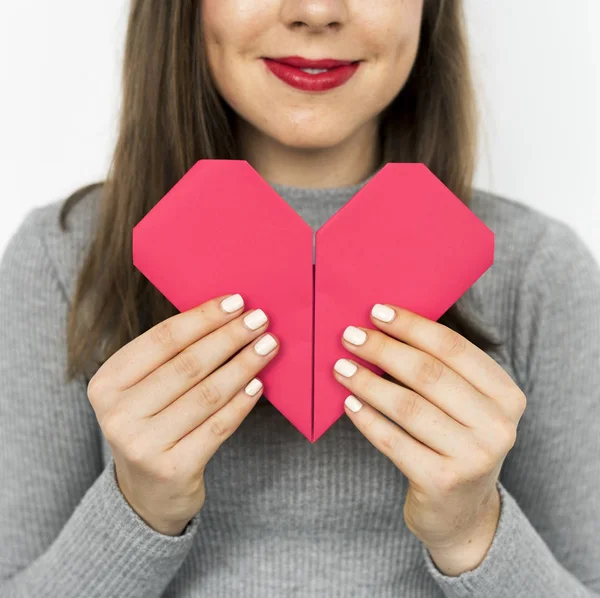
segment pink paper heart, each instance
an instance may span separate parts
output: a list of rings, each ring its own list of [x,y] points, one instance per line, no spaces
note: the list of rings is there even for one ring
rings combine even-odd
[[[347,325],[373,327],[369,317],[373,303],[395,304],[436,321],[494,262],[494,233],[422,163],[388,163],[315,233],[315,263],[313,267],[313,230],[245,160],[199,160],[133,229],[133,263],[179,311],[188,310],[211,298],[230,293],[242,293],[248,309],[260,307],[269,315],[270,329],[281,341],[279,354],[260,373],[268,400],[311,442],[315,442],[344,412],[343,402],[349,392],[333,378],[332,368],[337,358],[347,356],[380,375],[383,370],[345,351],[340,338]]]

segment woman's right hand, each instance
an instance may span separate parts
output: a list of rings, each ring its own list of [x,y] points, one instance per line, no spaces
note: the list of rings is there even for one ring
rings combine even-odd
[[[268,326],[267,316],[259,309],[243,313],[243,299],[238,295],[219,297],[167,319],[140,335],[112,355],[98,370],[89,382],[88,397],[114,457],[116,478],[123,495],[142,519],[155,530],[168,535],[179,535],[193,516],[202,508],[205,499],[204,470],[207,463],[223,442],[234,432],[262,395],[262,383],[255,377],[278,352],[279,343],[272,334],[263,334]]]

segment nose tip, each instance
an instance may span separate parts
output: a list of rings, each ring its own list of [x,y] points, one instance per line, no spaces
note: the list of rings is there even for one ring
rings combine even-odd
[[[286,0],[282,7],[282,19],[290,26],[296,28],[307,27],[312,30],[338,29],[347,18],[347,8],[344,0]]]

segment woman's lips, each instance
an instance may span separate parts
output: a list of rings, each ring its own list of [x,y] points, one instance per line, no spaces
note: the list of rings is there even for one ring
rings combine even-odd
[[[271,72],[281,80],[293,87],[306,91],[323,91],[337,87],[349,80],[359,67],[360,61],[338,66],[317,74],[306,73],[301,68],[266,58],[262,59]]]

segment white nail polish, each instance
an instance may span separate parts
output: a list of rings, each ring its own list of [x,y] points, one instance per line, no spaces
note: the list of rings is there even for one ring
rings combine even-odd
[[[261,326],[267,321],[267,317],[263,310],[257,309],[248,314],[244,319],[245,324],[251,329],[254,330],[258,329]]]
[[[263,385],[261,381],[255,378],[251,380],[245,388],[245,391],[248,395],[253,396],[257,394],[263,387]]]
[[[346,377],[350,377],[355,374],[358,368],[357,366],[348,360],[344,358],[337,360],[334,366],[335,371],[342,375]]]
[[[348,326],[345,330],[343,334],[343,338],[347,341],[355,345],[361,345],[365,342],[367,337],[366,333],[362,330],[353,326]]]
[[[244,306],[244,300],[240,294],[235,294],[226,298],[221,302],[221,306],[224,311],[228,313],[232,313]]]
[[[260,355],[266,355],[272,351],[277,345],[277,343],[274,337],[270,335],[266,335],[259,340],[255,345],[255,351]]]
[[[394,319],[395,315],[395,311],[392,309],[382,304],[375,304],[372,309],[372,313],[373,317],[385,322],[389,323]]]
[[[360,410],[362,406],[362,403],[353,395],[349,395],[345,400],[345,404],[351,411],[356,412]]]

